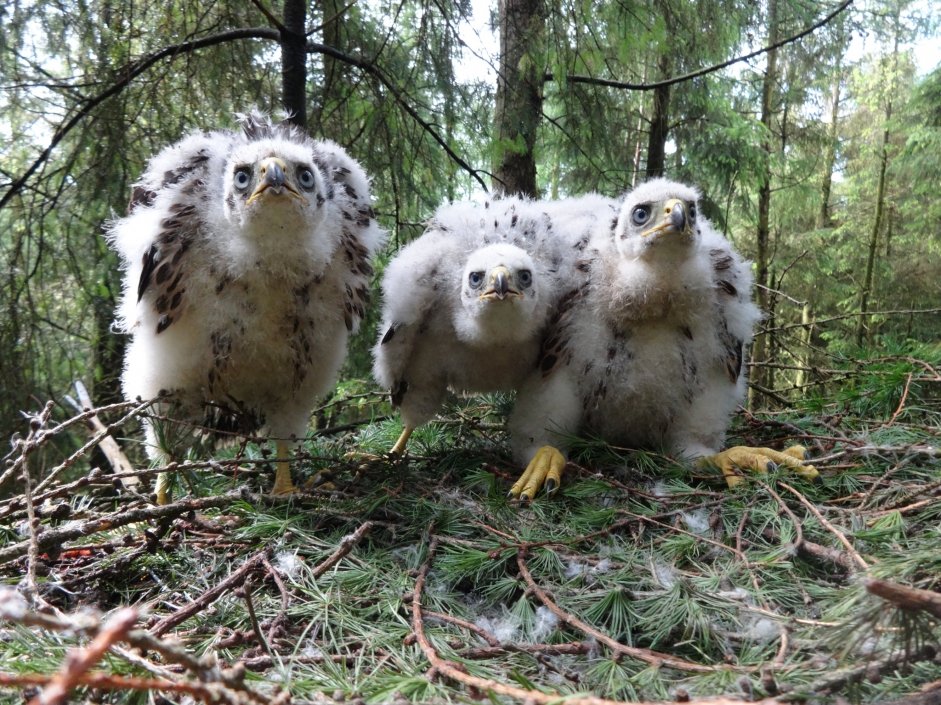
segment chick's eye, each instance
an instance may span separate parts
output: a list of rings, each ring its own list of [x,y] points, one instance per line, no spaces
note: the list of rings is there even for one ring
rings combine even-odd
[[[644,225],[649,219],[652,211],[648,205],[641,205],[634,208],[631,215],[632,222],[636,225]]]
[[[519,283],[522,288],[527,288],[531,286],[533,279],[531,271],[525,269],[519,271],[518,276]]]
[[[696,218],[697,212],[696,205],[691,203],[688,207],[688,213],[689,217],[691,220]]]
[[[483,282],[484,277],[484,273],[481,271],[474,271],[469,274],[468,278],[468,282],[471,288],[476,289],[480,288]]]
[[[314,188],[315,184],[315,178],[311,169],[302,166],[298,171],[298,182],[303,189],[310,190]]]
[[[251,173],[249,168],[245,167],[240,167],[236,169],[233,180],[235,187],[240,190],[244,190],[247,189],[251,181]]]

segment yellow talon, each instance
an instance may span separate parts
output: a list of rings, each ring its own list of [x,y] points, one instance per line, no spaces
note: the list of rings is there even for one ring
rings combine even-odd
[[[555,493],[561,482],[561,478],[566,462],[565,458],[561,452],[552,446],[543,446],[536,452],[522,475],[508,492],[510,496],[519,498],[521,503],[526,503],[532,500],[541,488],[545,486],[547,494]]]
[[[729,487],[733,488],[745,479],[738,471],[746,470],[763,474],[775,466],[787,467],[804,479],[813,480],[820,474],[813,465],[805,465],[803,461],[806,454],[806,448],[799,446],[793,446],[782,452],[767,448],[756,448],[744,446],[736,446],[711,456],[701,458],[701,464],[716,466],[721,470]]]
[[[156,504],[159,505],[165,505],[169,503],[171,499],[171,475],[166,472],[162,472],[157,475],[155,484]]]
[[[390,455],[397,456],[404,456],[405,454],[407,443],[415,428],[405,425],[401,434],[395,444],[390,451]]]
[[[284,496],[292,494],[296,492],[296,488],[292,480],[289,461],[283,459],[287,457],[289,452],[289,448],[287,443],[279,440],[276,444],[276,449],[277,457],[282,459],[277,461],[276,462],[276,472],[275,479],[271,494],[274,496]]]

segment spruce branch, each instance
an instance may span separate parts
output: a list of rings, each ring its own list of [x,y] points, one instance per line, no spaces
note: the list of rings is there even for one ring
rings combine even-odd
[[[551,611],[563,622],[583,632],[606,646],[616,654],[624,655],[658,667],[664,666],[679,670],[699,673],[734,670],[743,670],[727,666],[714,666],[699,664],[648,649],[629,646],[619,642],[559,607],[535,581],[528,568],[526,561],[526,550],[520,549],[517,554],[517,563],[520,573],[531,592]]]

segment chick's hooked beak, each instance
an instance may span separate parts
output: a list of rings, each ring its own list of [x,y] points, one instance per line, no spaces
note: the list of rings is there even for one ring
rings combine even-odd
[[[673,198],[668,200],[664,206],[662,219],[655,225],[642,233],[643,237],[665,233],[673,233],[689,235],[692,234],[692,220],[688,215],[688,210],[686,204],[680,199]]]
[[[278,195],[282,194],[299,199],[302,198],[298,192],[292,185],[286,176],[287,166],[282,159],[275,157],[268,157],[261,162],[259,172],[261,177],[258,185],[252,193],[247,202],[249,204],[259,198],[263,193],[268,192]]]
[[[523,297],[523,293],[510,286],[511,273],[506,266],[498,265],[491,270],[487,289],[483,291],[479,298],[489,300],[497,299],[503,301],[509,296]]]

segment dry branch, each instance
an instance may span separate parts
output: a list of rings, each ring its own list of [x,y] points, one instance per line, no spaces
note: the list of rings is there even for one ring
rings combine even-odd
[[[134,486],[139,484],[139,479],[136,475],[128,474],[133,472],[134,468],[108,429],[95,412],[92,401],[84,384],[77,380],[74,384],[78,398],[77,402],[67,395],[65,399],[84,419],[85,424],[92,434],[93,438],[99,439],[98,446],[109,462],[115,472],[127,474],[122,483],[126,486]]]
[[[514,697],[528,704],[533,703],[547,704],[563,701],[568,705],[625,705],[625,701],[614,701],[598,697],[577,695],[565,696],[558,693],[546,693],[538,690],[526,689],[469,674],[460,664],[440,658],[424,632],[421,601],[425,583],[439,540],[433,536],[428,547],[428,555],[419,572],[413,590],[411,604],[413,633],[426,657],[432,665],[433,671],[472,688],[485,692]],[[713,705],[742,705],[745,701],[720,697],[701,702]],[[668,665],[665,661],[679,661],[667,656],[661,663]],[[633,705],[644,705],[642,702]],[[693,703],[698,701],[687,701]]]
[[[170,629],[175,627],[207,607],[227,591],[243,584],[254,571],[264,567],[264,563],[269,556],[271,550],[266,548],[250,557],[236,570],[220,583],[204,593],[193,602],[161,620],[151,627],[150,631],[156,636],[160,636]]]
[[[712,666],[695,663],[666,654],[643,648],[628,646],[617,641],[571,614],[560,608],[534,580],[526,564],[524,548],[517,552],[517,563],[521,574],[528,587],[539,600],[563,622],[583,632],[609,648],[615,653],[624,655],[658,667],[663,666],[685,671],[702,673],[729,670],[740,670],[725,666]]]
[[[867,579],[864,584],[867,591],[882,598],[903,609],[918,611],[925,611],[941,619],[941,594],[931,591],[903,585],[885,580],[873,579]]]
[[[186,499],[166,505],[143,507],[115,513],[58,529],[48,529],[38,534],[36,542],[40,551],[44,551],[62,546],[65,542],[80,538],[87,538],[97,533],[140,522],[176,517],[191,512],[217,507],[224,507],[241,498],[250,499],[250,494],[243,490],[234,490],[224,494],[210,497]],[[17,558],[28,552],[30,543],[28,539],[0,549],[0,564]]]
[[[30,705],[46,705],[66,702],[70,692],[79,687],[124,691],[155,691],[185,694],[206,703],[230,705],[272,705],[288,703],[291,694],[281,691],[272,696],[264,696],[248,688],[244,683],[245,669],[240,665],[227,669],[220,668],[213,654],[198,658],[173,641],[158,638],[148,632],[133,628],[138,616],[137,610],[128,607],[118,610],[103,624],[97,616],[86,610],[72,615],[52,615],[30,610],[23,596],[11,589],[0,589],[0,618],[27,626],[35,626],[75,637],[86,636],[92,639],[86,647],[74,649],[66,656],[60,670],[54,674],[18,674],[0,673],[0,687],[42,686],[44,690],[30,701]],[[131,663],[162,676],[157,678],[124,677],[91,670],[110,652],[126,658]],[[193,673],[198,680],[178,680],[177,676],[116,645],[125,642],[145,654],[152,651],[160,654],[166,663],[179,664]]]

